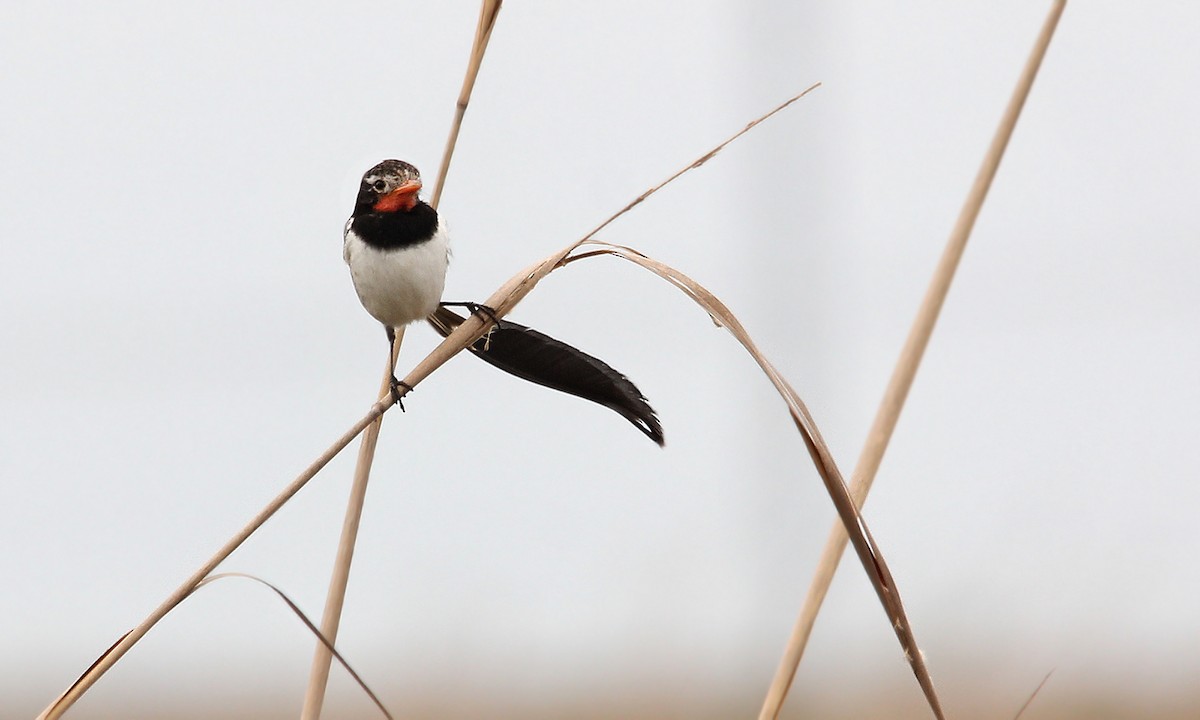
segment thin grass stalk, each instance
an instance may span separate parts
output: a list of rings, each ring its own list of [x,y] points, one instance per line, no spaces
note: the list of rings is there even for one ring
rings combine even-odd
[[[565,263],[566,258],[582,245],[592,240],[596,234],[645,200],[683,175],[700,167],[714,157],[727,146],[767,119],[782,111],[821,86],[819,81],[749,123],[743,128],[664,180],[644,191],[632,201],[611,215],[582,237],[517,274],[498,290],[484,304],[496,311],[497,317],[501,317],[515,306],[548,274]],[[473,314],[469,319],[473,330],[479,323],[478,314]]]
[[[457,140],[485,52],[503,0],[483,0],[468,67],[456,106],[456,112],[447,141],[430,204],[436,208],[440,200],[451,159],[455,149]]]
[[[658,184],[646,190],[625,206],[602,222],[583,237],[575,246],[590,240],[600,231],[655,193],[684,174],[698,168],[713,158],[727,146],[766,120],[785,109],[821,86],[821,82],[817,82],[750,122],[740,130],[717,145],[688,165],[682,168]]]
[[[1018,711],[1012,720],[1018,720],[1030,706],[1047,683],[1054,671],[1055,670],[1050,670],[1045,676]]]
[[[331,643],[336,642],[353,555],[372,465],[382,421],[382,416],[365,431],[361,442],[350,495],[322,619],[321,634]],[[436,209],[445,183],[446,176],[469,101],[502,0],[483,0],[470,57],[430,204]],[[301,720],[318,720],[321,715],[333,655],[325,643],[318,642],[315,648],[301,716]],[[391,375],[403,339],[403,328],[398,328],[391,352],[391,363],[385,370],[381,395],[389,392]]]
[[[948,240],[894,370],[852,476],[851,493],[856,505],[862,506],[869,492],[943,305],[959,262],[1065,6],[1067,0],[1056,0],[1044,23]],[[804,651],[816,618],[849,539],[842,524],[835,522],[831,529],[816,571],[759,715],[759,720],[774,720],[778,717]]]
[[[316,720],[321,712],[333,656],[333,645],[336,641],[360,522],[374,455],[383,419],[381,415],[365,429],[361,440],[357,462],[322,619],[319,641],[314,652],[309,681],[302,710],[302,720]],[[403,342],[404,328],[396,328],[390,356],[391,364],[385,370],[379,393],[379,399],[390,396],[391,369],[394,365]]]

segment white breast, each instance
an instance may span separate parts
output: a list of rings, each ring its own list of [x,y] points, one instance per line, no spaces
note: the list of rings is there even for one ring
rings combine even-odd
[[[379,250],[367,244],[347,226],[344,241],[344,258],[349,266],[355,289],[365,309],[380,322],[391,327],[400,327],[424,318],[435,310],[442,296],[449,259],[449,240],[443,224],[440,225],[431,239],[418,245],[394,250]]]

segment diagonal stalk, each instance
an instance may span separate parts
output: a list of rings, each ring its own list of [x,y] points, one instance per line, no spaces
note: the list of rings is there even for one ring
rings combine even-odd
[[[60,717],[161,620],[201,585],[207,577],[309,482],[323,468],[369,425],[395,405],[390,393],[369,409],[367,413],[339,438],[252,518],[250,522],[224,544],[137,626],[123,635],[86,669],[77,680],[50,703],[39,715],[37,720],[54,720]],[[476,315],[471,315],[405,376],[399,395],[404,395],[450,359],[480,338],[486,330],[484,322]],[[503,286],[487,304],[500,309],[502,302],[528,275],[527,269]],[[506,309],[496,311],[501,317]]]
[[[155,625],[194,591],[206,577],[268,520],[331,460],[370,424],[390,408],[393,404],[390,397],[375,404],[366,415],[344,434],[290,484],[274,498],[240,531],[229,540],[136,627],[124,635],[98,659],[65,691],[38,716],[38,720],[52,720],[59,717],[77,701],[81,696]],[[470,328],[463,331],[462,336],[466,338]],[[444,345],[453,346],[448,340]]]
[[[1067,0],[1055,0],[1032,50],[951,234],[904,346],[852,476],[851,491],[855,503],[861,508],[870,489],[946,297],[957,266],[1054,32]],[[848,540],[844,527],[840,522],[834,522],[804,603],[759,715],[759,720],[773,720],[778,717],[824,599]]]
[[[381,416],[363,434],[350,495],[322,619],[321,633],[332,645],[336,640],[360,521],[382,420]],[[473,46],[439,172],[430,204],[436,209],[443,189],[449,165],[489,39],[501,5],[501,0],[483,0]],[[301,720],[318,720],[322,710],[332,659],[330,648],[324,642],[317,642],[315,649],[301,716]],[[403,337],[403,328],[397,328],[388,368],[385,373],[381,395],[389,392],[392,373]]]

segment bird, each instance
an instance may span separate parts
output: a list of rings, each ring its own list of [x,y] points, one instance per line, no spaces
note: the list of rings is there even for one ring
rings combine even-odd
[[[448,234],[435,209],[418,197],[423,184],[417,167],[401,160],[387,159],[374,166],[363,175],[353,211],[344,228],[343,257],[348,266],[357,295],[366,311],[385,327],[390,357],[396,329],[425,318],[437,308],[443,294],[450,253]],[[398,403],[400,382],[395,376],[394,359],[389,362],[391,392]]]
[[[357,295],[366,311],[384,326],[388,342],[390,388],[393,399],[399,404],[401,387],[412,389],[395,377],[395,360],[391,353],[396,329],[425,318],[444,337],[465,319],[447,308],[458,305],[483,314],[494,324],[488,334],[468,347],[474,355],[514,376],[600,404],[620,414],[659,446],[664,444],[662,428],[655,412],[636,385],[602,360],[536,330],[495,316],[491,309],[475,303],[445,303],[441,302],[450,256],[449,235],[436,210],[420,199],[421,177],[416,167],[404,161],[388,158],[363,174],[353,212],[345,225],[343,251]]]

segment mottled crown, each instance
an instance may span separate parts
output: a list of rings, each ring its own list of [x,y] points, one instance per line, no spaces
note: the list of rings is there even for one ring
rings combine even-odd
[[[416,167],[404,161],[393,159],[389,159],[381,162],[366,172],[363,177],[363,184],[370,184],[379,179],[391,180],[399,184],[409,181],[420,181],[420,174]]]

